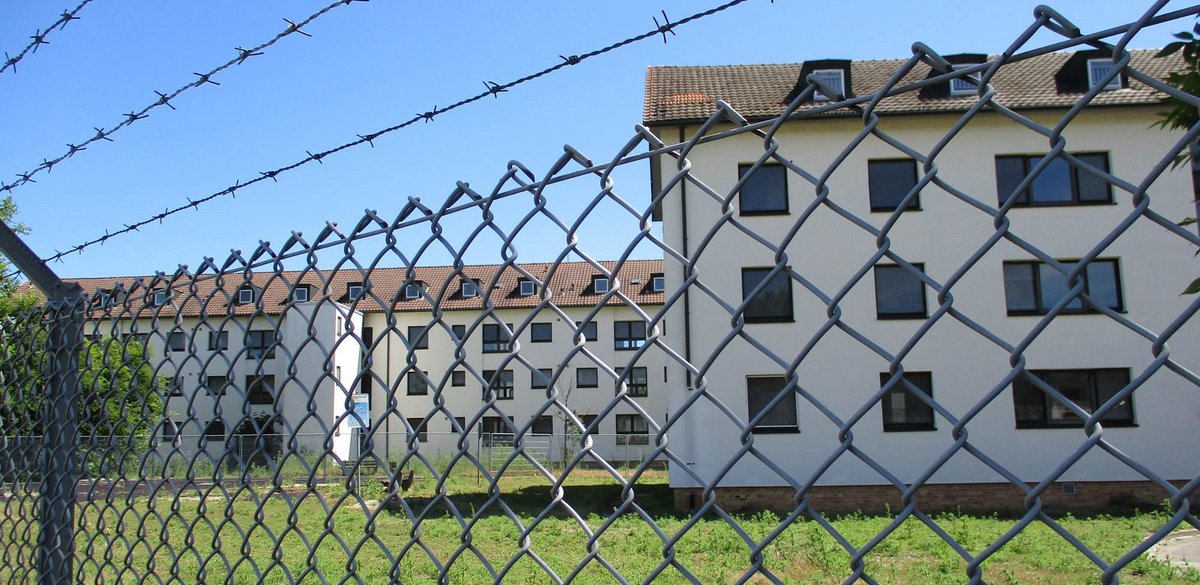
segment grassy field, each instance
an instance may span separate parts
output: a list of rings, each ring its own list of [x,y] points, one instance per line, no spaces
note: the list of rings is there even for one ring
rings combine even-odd
[[[362,582],[436,583],[440,568],[449,565],[449,583],[484,583],[503,571],[505,583],[551,583],[543,563],[562,580],[577,570],[576,583],[615,583],[614,571],[630,582],[642,582],[664,566],[663,541],[639,514],[623,514],[601,529],[621,500],[619,486],[602,472],[576,470],[563,497],[581,517],[586,529],[563,507],[555,504],[546,480],[534,476],[505,478],[500,485],[506,507],[488,503],[487,484],[466,473],[448,482],[449,499],[471,523],[469,532],[434,496],[434,482],[420,479],[406,495],[407,506],[424,517],[415,528],[403,508],[370,512],[341,486],[324,486],[313,492],[298,488],[266,498],[261,490],[186,492],[180,497],[119,497],[114,505],[98,501],[81,505],[78,520],[85,528],[77,543],[81,580],[86,583],[183,582],[236,583],[340,582],[352,567]],[[1035,523],[989,558],[982,567],[987,583],[1099,583],[1100,570],[1049,527]],[[882,583],[965,583],[967,563],[924,524],[910,518],[864,557],[866,574]],[[715,517],[698,520],[675,545],[673,561],[658,573],[654,583],[686,583],[685,571],[704,583],[731,583],[748,574],[752,548],[726,521]],[[801,519],[780,532],[763,549],[764,568],[786,583],[840,583],[852,573],[850,555],[818,522]],[[1063,517],[1059,522],[1109,561],[1123,554],[1168,520],[1164,512],[1144,512],[1128,516]],[[23,582],[21,544],[34,535],[28,520],[33,512],[22,497],[0,503],[0,584]],[[1017,519],[943,514],[934,519],[972,554],[978,554],[1015,524]],[[678,534],[691,519],[673,512],[665,472],[653,472],[639,481],[636,501],[668,537]],[[1200,583],[1200,571],[1182,571],[1142,557],[1121,572],[1121,583]],[[855,547],[862,547],[888,526],[892,517],[851,516],[832,519],[833,526]],[[763,513],[735,518],[751,539],[762,543],[782,522],[778,515]],[[749,583],[771,582],[763,575],[750,575]],[[363,489],[366,497],[382,495],[381,488]]]

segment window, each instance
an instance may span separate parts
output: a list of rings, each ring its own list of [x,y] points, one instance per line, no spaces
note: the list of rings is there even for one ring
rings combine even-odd
[[[840,96],[845,96],[843,69],[819,69],[813,71],[811,75],[830,89],[836,94]],[[813,101],[826,101],[830,99],[819,89],[814,94]]]
[[[209,422],[205,428],[204,435],[209,442],[219,442],[225,440],[227,429],[223,420],[219,419],[216,419]]]
[[[773,268],[742,268],[742,296],[746,302],[743,314],[746,322],[793,322],[792,283],[787,270],[779,270],[751,299],[751,295],[766,278]]]
[[[454,337],[456,341],[460,341],[466,338],[466,325],[452,325],[452,332]]]
[[[254,304],[254,289],[247,287],[238,290],[237,301],[238,304]]]
[[[1011,315],[1043,315],[1063,299],[1069,289],[1066,275],[1045,263],[1020,261],[1003,263],[1003,268],[1007,313]],[[1081,275],[1084,285],[1083,290],[1096,304],[1119,312],[1124,310],[1118,263],[1115,259],[1098,259],[1091,262]],[[1095,308],[1085,304],[1082,298],[1076,296],[1063,308],[1063,313],[1079,313],[1096,312]],[[1073,261],[1060,261],[1068,271],[1078,264]]]
[[[1106,204],[1113,202],[1111,186],[1108,182],[1075,168],[1062,157],[1055,157],[1033,181],[1031,187],[1016,194],[1015,206]],[[995,157],[996,180],[1000,204],[1004,204],[1015,191],[1018,185],[1042,159],[1043,155],[1012,155]],[[1075,153],[1074,157],[1080,162],[1105,172],[1109,171],[1108,157],[1107,153]]]
[[[179,434],[179,427],[180,425],[178,421],[170,420],[163,420],[162,433],[162,439],[165,441],[174,441]]]
[[[931,372],[905,372],[900,380],[896,381],[883,397],[882,407],[883,415],[883,430],[887,432],[935,430],[933,412],[933,408],[917,396],[914,387],[932,398],[932,389]],[[880,373],[881,389],[892,376],[888,373]]]
[[[407,335],[409,342],[414,350],[419,349],[428,349],[429,345],[428,340],[428,335],[424,326],[409,326],[407,330]]]
[[[649,426],[647,421],[639,415],[622,415],[618,414],[616,417],[616,423],[617,445],[628,444],[632,445],[637,444],[649,444]]]
[[[406,376],[407,395],[424,395],[428,394],[428,387],[427,372],[410,371]]]
[[[228,384],[228,379],[226,376],[214,375],[207,375],[205,378],[205,387],[208,394],[215,397],[224,396]]]
[[[646,336],[646,323],[643,321],[616,321],[614,324],[614,349],[619,350],[630,350],[640,348],[645,344]]]
[[[576,321],[576,326],[580,327],[585,341],[597,341],[598,337],[598,330],[596,322],[589,322],[585,324]]]
[[[413,433],[415,433],[417,442],[428,442],[427,424],[424,418],[407,418],[406,420]],[[409,434],[410,441],[413,434]]]
[[[511,346],[511,335],[512,325],[508,324],[505,328],[498,324],[484,324],[483,331],[482,352],[489,353],[506,352],[510,350]]]
[[[977,95],[977,83],[979,80],[979,73],[961,76],[951,79],[949,87],[951,96]],[[972,67],[975,64],[955,64],[952,68],[956,70]],[[969,79],[974,79],[976,83],[972,83]]]
[[[553,435],[553,417],[549,415],[543,415],[534,420],[529,432],[536,435]]]
[[[569,429],[581,433],[593,425],[597,418],[597,415],[591,414],[586,414],[582,415],[577,415],[583,428],[577,428],[573,421],[567,421],[566,424],[569,425]],[[593,432],[600,433],[599,428],[595,426]]]
[[[798,432],[798,425],[796,399],[793,391],[789,390],[768,412],[768,406],[786,387],[786,378],[782,376],[753,376],[747,378],[748,421],[765,411],[767,412],[754,426],[752,431],[758,433],[775,433]]]
[[[246,377],[247,399],[250,404],[255,405],[271,405],[275,403],[274,388],[274,375],[250,375]]]
[[[749,177],[745,176],[753,169],[753,164],[739,164],[738,169],[738,178],[742,183],[738,196],[740,215],[785,214],[789,211],[786,168],[778,164],[765,164],[760,166]]]
[[[266,359],[273,358],[275,350],[274,346],[277,339],[277,333],[273,330],[261,330],[259,331],[248,331],[246,341],[247,350],[250,356],[254,359]]]
[[[208,348],[210,351],[223,350],[227,350],[229,346],[228,341],[229,336],[227,331],[210,331],[208,337]]]
[[[489,446],[494,443],[499,444],[511,444],[515,430],[513,426],[511,417],[506,418],[497,416],[484,416],[479,427],[479,432],[483,446]]]
[[[544,389],[548,387],[553,374],[553,369],[542,369],[540,368],[531,373],[531,389]]]
[[[923,318],[927,316],[926,301],[923,281],[909,270],[899,265],[885,265],[881,264],[874,267],[876,307],[878,319]],[[923,273],[923,264],[913,264],[915,268]]]
[[[657,273],[651,275],[651,281],[650,292],[655,293],[660,293],[665,291],[665,278],[663,274]]]
[[[519,296],[533,296],[536,292],[536,286],[533,281],[526,279],[521,279],[518,283],[518,292]]]
[[[169,397],[181,397],[184,395],[183,388],[183,381],[177,377],[173,377],[169,383]]]
[[[423,287],[421,281],[416,281],[406,285],[404,291],[404,300],[411,300],[420,299]]]
[[[871,211],[893,211],[899,207],[901,203],[918,182],[916,161],[912,159],[882,159],[868,161],[868,180],[870,205]],[[905,210],[919,210],[919,193],[906,205]]]
[[[495,392],[495,396],[497,400],[509,400],[513,399],[513,370],[503,370],[498,373],[494,370],[485,370],[483,376],[487,384],[484,389],[484,399],[488,400],[488,390],[489,388]]]
[[[593,388],[598,387],[598,368],[577,368],[576,373],[576,386],[579,388]]]
[[[644,397],[648,396],[648,381],[647,368],[643,367],[634,367],[630,369],[628,377],[626,381],[628,388],[628,395],[632,397]],[[624,368],[618,368],[617,373],[621,376],[624,372]]]
[[[1130,380],[1129,370],[1122,368],[1106,369],[1066,370],[1028,370],[1027,373],[1044,382],[1087,413],[1092,413],[1119,392]],[[1013,383],[1014,408],[1017,428],[1062,427],[1081,427],[1084,421],[1062,403],[1022,375],[1016,378]],[[1103,424],[1114,426],[1129,426],[1135,423],[1131,396],[1121,401],[1101,418]]]
[[[295,287],[292,293],[292,301],[295,303],[304,303],[309,301],[310,289],[309,285],[300,285]]]
[[[350,301],[354,301],[362,296],[364,288],[362,282],[357,282],[347,284],[347,299]]]
[[[168,349],[172,352],[181,352],[186,350],[187,343],[185,334],[181,332],[173,332],[169,334],[168,341]]]
[[[1088,75],[1088,89],[1092,88],[1097,85],[1117,67],[1112,59],[1090,59],[1087,61]],[[1114,90],[1122,88],[1122,77],[1119,72],[1103,86],[1102,90]]]
[[[531,326],[531,342],[537,343],[550,342],[552,341],[552,328],[551,323],[533,323]]]
[[[167,300],[167,292],[161,289],[152,291],[150,295],[151,305],[156,307],[165,305]]]
[[[610,289],[610,283],[608,278],[603,276],[592,276],[592,292],[595,294],[600,294],[607,293]]]
[[[479,296],[479,281],[469,279],[461,281],[460,296],[463,298],[473,298]]]
[[[465,371],[461,370],[453,370],[451,377],[451,385],[454,387],[461,387],[466,385],[466,378]]]

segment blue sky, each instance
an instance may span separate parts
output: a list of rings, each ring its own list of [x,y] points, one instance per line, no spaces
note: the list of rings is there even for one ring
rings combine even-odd
[[[676,20],[720,2],[451,2],[375,0],[340,6],[304,29],[313,37],[292,36],[213,79],[220,83],[190,90],[165,107],[13,191],[23,221],[34,230],[26,242],[43,256],[249,178],[369,133],[479,92],[486,81],[506,82],[556,63],[561,55],[582,53],[650,29],[660,9]],[[249,253],[263,240],[279,245],[295,230],[314,238],[330,220],[350,229],[368,208],[394,218],[410,195],[436,207],[461,180],[487,193],[514,159],[541,176],[570,144],[594,160],[609,160],[629,139],[640,118],[646,66],[788,62],[819,58],[905,58],[916,40],[942,53],[999,52],[1031,22],[1034,2],[927,1],[919,3],[857,3],[853,11],[831,3],[752,0],[725,12],[679,28],[666,45],[658,38],[626,47],[377,140],[374,147],[358,147],[224,198],[51,265],[62,276],[136,275],[196,266],[208,255],[222,261],[233,248]],[[154,91],[170,92],[235,55],[234,47],[256,45],[328,4],[329,0],[168,2],[95,0],[36,52],[0,76],[0,176],[6,181],[117,122],[156,99]],[[19,52],[34,32],[77,3],[11,2],[0,5],[0,51]],[[1053,6],[1087,32],[1123,24],[1141,15],[1149,2],[1054,1]],[[581,235],[583,248],[598,259],[621,254],[637,226],[630,216],[604,209]],[[568,214],[596,193],[596,182],[574,181],[551,194],[559,210]],[[520,256],[530,261],[551,259],[562,247],[562,233],[531,233]],[[626,168],[617,177],[619,194],[643,203],[649,190],[645,163]],[[1133,48],[1161,47],[1186,22],[1143,32]],[[472,263],[497,261],[495,247],[482,246],[466,256]],[[512,226],[528,198],[497,211]],[[1029,46],[1058,40],[1043,32]],[[321,262],[331,267],[340,253],[330,253]],[[1187,6],[1173,1],[1166,10]]]

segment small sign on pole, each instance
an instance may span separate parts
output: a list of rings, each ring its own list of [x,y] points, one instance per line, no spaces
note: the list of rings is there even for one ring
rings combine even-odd
[[[350,428],[361,428],[368,429],[370,426],[370,417],[369,396],[365,394],[354,394],[352,400],[354,405],[353,410],[353,414],[348,420]]]

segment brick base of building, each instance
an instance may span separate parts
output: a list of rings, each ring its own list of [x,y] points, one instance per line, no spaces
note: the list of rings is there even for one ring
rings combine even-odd
[[[1159,485],[1149,481],[1091,481],[1057,483],[1040,495],[1047,512],[1063,511],[1078,512],[1147,510],[1160,508],[1170,496]],[[916,492],[918,505],[923,512],[956,511],[968,513],[1024,513],[1024,493],[1014,485],[1005,483],[957,483],[953,484],[927,484]],[[893,486],[871,485],[852,486],[815,486],[808,493],[810,506],[821,514],[872,513],[896,512],[902,508],[900,501],[901,492]],[[752,513],[762,511],[789,513],[795,508],[796,490],[790,487],[721,487],[716,490],[716,503],[727,512]],[[682,513],[692,512],[703,504],[702,490],[695,488],[676,488],[674,492],[675,509]],[[1184,486],[1186,480],[1171,481],[1175,487]]]

